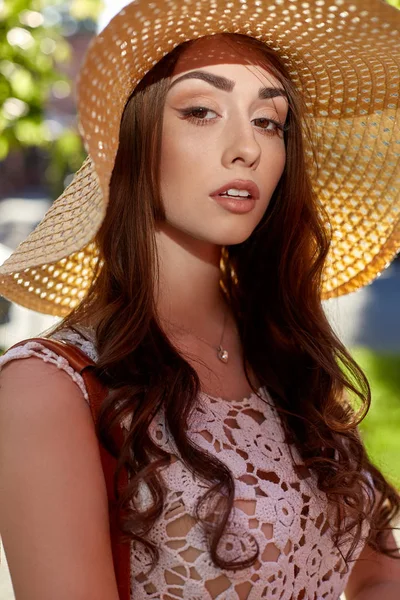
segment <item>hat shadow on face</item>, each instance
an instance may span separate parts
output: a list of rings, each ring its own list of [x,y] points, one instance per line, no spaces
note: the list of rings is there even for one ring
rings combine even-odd
[[[180,44],[158,61],[154,67],[138,82],[132,94],[144,88],[165,78],[165,73],[169,71],[167,64],[174,64],[172,78],[187,72],[218,65],[238,65],[258,67],[277,80],[279,76],[279,72],[267,58],[267,54],[279,56],[266,45],[252,37],[242,34],[224,32],[213,35],[206,35],[194,40],[187,41]],[[280,69],[286,70],[281,60]],[[289,79],[289,73],[285,72],[284,78]]]
[[[248,42],[243,44],[239,35],[222,33],[211,36],[205,36],[196,40],[185,43],[181,45],[181,52],[174,70],[173,76],[179,75],[187,71],[195,70],[214,65],[233,64],[240,64],[246,66],[258,66],[263,69],[267,69],[268,65],[265,55],[263,57],[260,50],[255,48],[251,48]]]

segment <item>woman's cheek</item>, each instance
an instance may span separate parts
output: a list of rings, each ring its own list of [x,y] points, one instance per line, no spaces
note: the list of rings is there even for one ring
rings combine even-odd
[[[274,164],[269,166],[270,172],[275,174],[275,182],[274,189],[279,181],[284,171],[286,163],[286,149],[283,140],[279,140],[279,146],[276,150],[276,159]]]

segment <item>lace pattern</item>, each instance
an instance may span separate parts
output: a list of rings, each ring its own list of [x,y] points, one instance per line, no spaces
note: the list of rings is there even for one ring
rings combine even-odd
[[[8,350],[4,355],[0,357],[0,370],[7,363],[13,360],[31,357],[39,358],[58,367],[59,369],[64,370],[79,387],[86,401],[89,401],[87,390],[83,380],[82,376],[73,369],[65,358],[60,356],[43,345],[38,342],[29,341],[21,346]]]
[[[94,333],[93,329],[81,326],[73,329],[65,329],[55,333],[51,337],[55,339],[64,341],[76,346],[95,362],[97,361],[98,355],[94,341]]]
[[[261,399],[254,394],[239,402],[229,402],[202,394],[199,404],[192,416],[189,429],[191,438],[200,447],[215,455],[231,469],[235,483],[235,500],[229,528],[221,540],[219,552],[226,560],[251,557],[254,551],[253,535],[260,548],[259,560],[252,567],[235,572],[216,568],[211,560],[201,526],[195,519],[195,504],[210,485],[195,478],[180,459],[168,435],[162,414],[157,416],[149,429],[154,442],[174,454],[174,462],[162,471],[163,480],[168,490],[166,506],[163,516],[148,537],[161,548],[161,559],[155,570],[147,576],[148,555],[137,546],[132,547],[132,598],[159,598],[162,591],[169,591],[162,597],[171,600],[186,599],[257,600],[261,598],[287,600],[337,600],[343,592],[350,572],[331,539],[328,519],[329,509],[325,495],[319,491],[313,476],[300,478],[292,464],[279,416],[266,392],[261,390]],[[150,505],[150,494],[142,493],[143,507]],[[301,462],[296,449],[292,447],[294,460]],[[361,543],[355,556],[363,549]]]
[[[332,543],[328,519],[329,509],[325,495],[319,491],[313,476],[300,476],[293,465],[278,413],[266,391],[262,389],[239,402],[230,402],[201,393],[197,405],[190,418],[188,434],[197,445],[217,457],[231,469],[235,484],[235,501],[228,528],[217,552],[226,559],[246,558],[253,555],[256,539],[260,550],[259,558],[255,565],[235,572],[216,568],[211,559],[202,527],[195,519],[195,507],[198,499],[210,485],[198,479],[183,462],[167,429],[163,409],[153,420],[148,431],[154,442],[172,455],[171,464],[160,471],[166,490],[164,513],[147,536],[160,548],[160,562],[149,576],[149,556],[141,544],[131,543],[131,600],[203,600],[207,599],[230,600],[338,600],[345,588],[352,566],[347,570],[341,554]],[[65,370],[77,384],[87,401],[87,393],[83,380],[65,361],[36,342],[27,342],[24,346],[6,353],[0,360],[0,368],[11,359],[36,356]],[[75,331],[59,332],[56,337],[75,344],[95,360],[97,355],[94,342]],[[150,491],[143,483],[134,501],[143,509],[151,504]],[[293,459],[301,461],[296,449],[292,447]],[[362,552],[361,542],[355,556]],[[122,425],[129,427],[129,418]],[[364,525],[364,537],[368,533]]]

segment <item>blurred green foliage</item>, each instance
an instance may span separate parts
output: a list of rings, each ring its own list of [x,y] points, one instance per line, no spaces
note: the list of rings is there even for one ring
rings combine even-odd
[[[357,348],[352,350],[352,354],[367,375],[370,383],[372,394],[372,401],[370,409],[367,415],[360,425],[361,434],[369,455],[372,460],[398,489],[400,489],[400,354],[377,353],[365,348]]]
[[[391,4],[396,7],[400,9],[400,0],[387,0],[389,4]]]
[[[102,0],[19,0],[0,0],[0,160],[4,159],[11,150],[21,150],[30,146],[41,147],[49,151],[50,163],[47,175],[55,197],[62,191],[64,175],[68,172],[74,172],[79,168],[85,155],[80,138],[74,126],[64,129],[56,127],[45,118],[46,103],[51,94],[58,98],[65,98],[71,94],[71,86],[67,76],[61,72],[60,66],[71,59],[71,49],[61,15],[66,13],[71,20],[96,20],[102,8]]]

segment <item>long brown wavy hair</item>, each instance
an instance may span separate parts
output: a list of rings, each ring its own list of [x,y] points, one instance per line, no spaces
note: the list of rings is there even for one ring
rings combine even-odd
[[[282,61],[272,49],[248,36],[222,33],[229,43],[242,44],[256,50],[266,69],[274,75],[287,92],[290,106],[285,140],[287,157],[285,170],[263,218],[250,237],[242,243],[224,248],[221,281],[237,324],[244,353],[245,372],[250,386],[249,365],[269,394],[281,416],[288,442],[296,446],[303,462],[299,467],[313,473],[320,488],[334,507],[333,540],[339,549],[348,533],[353,541],[344,559],[349,562],[362,535],[364,521],[370,524],[368,543],[379,552],[397,557],[395,550],[387,547],[385,534],[400,509],[399,494],[369,460],[356,428],[370,407],[370,389],[365,375],[332,330],[321,305],[322,275],[331,239],[307,172],[305,147],[307,136],[303,104]],[[89,322],[95,323],[98,358],[96,374],[110,388],[97,425],[98,440],[118,459],[115,482],[122,539],[142,542],[152,556],[152,568],[159,559],[159,549],[145,537],[164,509],[164,489],[158,471],[169,464],[172,456],[154,444],[147,431],[154,416],[164,407],[167,427],[186,466],[211,487],[198,501],[196,515],[208,537],[210,554],[215,565],[225,569],[245,568],[255,563],[260,551],[243,561],[224,561],[217,553],[218,546],[234,502],[234,481],[230,468],[194,444],[187,435],[187,423],[200,389],[200,380],[194,368],[177,351],[164,332],[157,315],[153,283],[158,269],[155,242],[155,224],[164,217],[159,181],[163,109],[170,79],[180,54],[190,42],[186,42],[164,57],[144,78],[129,98],[121,121],[120,142],[110,186],[110,200],[107,213],[96,239],[101,259],[89,293],[57,329]],[[122,447],[118,447],[111,433],[113,426],[132,414],[131,428]],[[132,502],[142,481],[147,484],[154,502],[144,513]],[[118,494],[118,484],[122,468],[126,468],[130,478],[128,487]],[[201,518],[201,506],[210,499],[215,500],[213,512]]]

